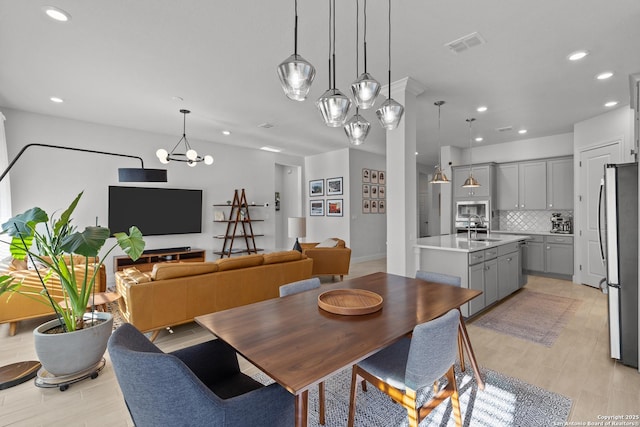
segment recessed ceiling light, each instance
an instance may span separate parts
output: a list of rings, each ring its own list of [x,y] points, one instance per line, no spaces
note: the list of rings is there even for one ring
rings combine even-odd
[[[259,149],[266,151],[273,152],[277,153],[283,151],[279,148],[268,146],[264,146]]]
[[[576,61],[582,59],[588,55],[589,53],[588,51],[584,50],[579,50],[569,54],[567,58],[571,61]]]
[[[52,6],[44,6],[42,9],[47,16],[52,19],[59,22],[67,22],[71,20],[71,15],[67,12],[59,8]]]
[[[613,72],[606,71],[608,72],[599,73],[596,77],[596,79],[601,80],[605,80],[610,78],[613,76]]]
[[[527,130],[525,129],[521,129],[517,132],[520,134],[526,134],[527,132]]]
[[[227,136],[231,134],[231,132],[227,130],[223,130],[222,133],[223,135]]]
[[[50,101],[56,103],[63,103],[64,101],[64,100],[58,97],[50,97]]]
[[[608,108],[611,107],[615,106],[619,103],[616,101],[609,101],[604,104],[604,106]]]
[[[482,142],[483,140],[483,138],[481,137],[476,137],[475,140],[477,142]]]
[[[488,108],[485,106],[481,106],[477,108],[477,112],[486,112]]]

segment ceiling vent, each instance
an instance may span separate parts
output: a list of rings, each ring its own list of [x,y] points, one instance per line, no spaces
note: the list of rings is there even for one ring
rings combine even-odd
[[[461,38],[445,44],[450,50],[457,54],[465,51],[472,48],[487,43],[479,33],[475,32]]]
[[[506,132],[511,131],[513,130],[513,126],[504,126],[506,127],[497,128],[496,130],[499,132]]]
[[[273,127],[274,125],[270,123],[266,122],[258,125],[259,128],[269,129]]]

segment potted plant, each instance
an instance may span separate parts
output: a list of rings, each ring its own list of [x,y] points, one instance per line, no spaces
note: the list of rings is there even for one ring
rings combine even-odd
[[[18,292],[31,298],[35,298],[52,307],[57,319],[47,322],[34,330],[36,352],[45,370],[56,376],[68,375],[89,369],[99,363],[106,349],[106,345],[112,329],[113,317],[108,313],[86,313],[100,268],[108,254],[118,246],[135,261],[142,254],[145,244],[140,230],[134,226],[130,228],[129,233],[114,233],[116,241],[98,262],[97,255],[111,234],[108,228],[97,226],[90,226],[79,232],[72,223],[72,215],[83,193],[81,192],[59,217],[51,216],[36,206],[12,218],[2,225],[2,233],[11,237],[10,248],[12,257],[19,260],[30,260],[34,265],[41,264],[45,268],[36,270],[42,286],[42,292],[21,291],[19,283],[14,283],[7,277],[0,279],[0,292]],[[54,276],[59,281],[63,298],[57,301],[51,295],[51,280]],[[84,263],[77,263],[77,256],[83,257]]]

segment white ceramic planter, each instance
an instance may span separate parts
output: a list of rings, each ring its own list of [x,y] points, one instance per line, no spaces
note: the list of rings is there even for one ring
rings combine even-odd
[[[70,375],[90,368],[98,363],[105,353],[108,340],[112,332],[113,318],[110,313],[94,312],[94,316],[105,321],[95,326],[71,332],[56,334],[48,334],[42,333],[60,324],[57,320],[47,322],[34,329],[34,339],[37,356],[45,370],[56,376]],[[87,313],[84,317],[92,315]]]

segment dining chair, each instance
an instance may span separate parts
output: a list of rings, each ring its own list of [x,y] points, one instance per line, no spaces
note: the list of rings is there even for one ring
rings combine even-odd
[[[165,354],[130,323],[125,323],[114,331],[108,342],[109,355],[128,410],[135,426],[193,426],[212,425],[229,427],[243,425],[268,427],[294,424],[295,402],[293,395],[276,383],[265,386],[240,371],[235,350],[223,341],[216,339]]]
[[[434,409],[447,398],[451,397],[454,419],[457,427],[462,426],[462,419],[454,368],[456,356],[456,338],[460,312],[454,308],[445,315],[415,327],[411,338],[405,337],[353,366],[348,421],[348,427],[353,427],[355,416],[357,383],[361,378],[370,383],[407,409],[410,427],[415,427]],[[418,408],[416,399],[418,391],[429,385],[433,385],[433,397]],[[440,378],[446,377],[446,385],[440,388]]]
[[[306,279],[290,283],[279,287],[279,293],[280,297],[283,297],[314,289],[320,288],[321,284],[320,279],[316,277],[312,278]],[[319,406],[319,423],[323,426],[325,423],[325,397],[324,382],[320,382],[318,385],[319,389],[319,400],[318,398]]]
[[[457,276],[421,270],[417,270],[414,278],[426,281],[439,283],[459,287],[461,286],[461,278]],[[461,371],[465,372],[463,335],[465,331],[462,330],[463,326],[461,320],[458,337],[458,356],[460,363]],[[462,314],[460,311],[460,317],[462,320]]]

